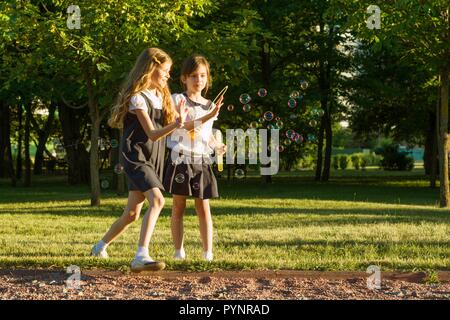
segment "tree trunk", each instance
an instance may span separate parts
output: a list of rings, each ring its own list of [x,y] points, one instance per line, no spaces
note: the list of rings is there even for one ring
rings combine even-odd
[[[30,138],[31,116],[32,118],[31,111],[32,113],[31,101],[26,103],[26,111],[25,132],[24,142],[25,160],[25,177],[24,186],[26,187],[30,187],[31,185],[31,168],[30,147]]]
[[[11,184],[14,188],[17,183],[16,176],[14,172],[12,153],[11,147],[10,132],[10,111],[9,106],[0,101],[0,149],[0,169],[1,177],[6,176],[6,171],[11,179]]]
[[[91,129],[90,168],[90,176],[91,198],[91,206],[100,206],[100,196],[101,194],[99,176],[99,163],[98,148],[99,150],[98,142],[100,130],[100,125],[101,119],[99,110],[98,101],[96,94],[92,75],[88,72],[86,70],[84,74],[86,83],[88,99],[89,113],[91,121]]]
[[[320,121],[320,125],[318,137],[317,159],[316,166],[315,179],[316,181],[320,181],[321,177],[323,160],[323,141],[324,139],[325,121],[323,116]]]
[[[440,112],[439,119],[440,117],[439,142],[439,164],[440,166],[439,170],[440,182],[440,207],[448,207],[450,202],[449,188],[448,167],[448,143],[449,139],[448,128],[448,101],[449,79],[449,67],[446,65],[441,68],[440,73],[440,88],[441,86],[440,98],[441,102],[440,107]]]
[[[22,121],[22,113],[23,115],[22,105],[19,104],[17,107],[18,117],[18,138],[17,147],[16,168],[16,177],[19,181],[22,177],[22,139],[23,141],[22,134],[22,128],[23,130]]]
[[[328,181],[330,176],[331,159],[332,147],[332,133],[331,112],[331,100],[329,109],[325,104],[325,112],[324,116],[325,120],[325,126],[326,142],[325,151],[324,166],[321,181]]]
[[[83,144],[80,129],[80,111],[68,107],[58,103],[59,117],[63,135],[63,139],[67,156],[68,172],[68,183],[72,185],[81,184],[89,184],[90,175],[89,174],[89,154],[86,150],[86,146]]]
[[[49,115],[47,121],[46,121],[42,130],[39,128],[37,122],[32,120],[35,130],[38,134],[38,143],[35,157],[34,168],[34,175],[38,175],[42,174],[42,169],[44,156],[45,145],[51,132],[53,127],[53,123],[55,115],[56,104],[51,101],[49,109]]]
[[[270,81],[270,55],[269,44],[266,42],[264,42],[261,49],[261,74],[264,86],[266,89],[269,87]],[[262,176],[264,184],[265,183],[272,183],[272,176],[270,175],[264,175],[265,176]],[[264,167],[268,167],[268,169],[271,165],[271,162],[270,162],[266,165],[261,165]]]

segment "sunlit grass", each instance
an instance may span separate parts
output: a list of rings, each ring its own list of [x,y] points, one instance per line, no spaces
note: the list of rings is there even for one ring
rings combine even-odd
[[[150,249],[152,257],[166,261],[169,269],[186,270],[269,269],[333,270],[365,270],[370,264],[376,264],[384,270],[450,270],[450,211],[437,208],[438,190],[428,188],[427,180],[414,171],[403,175],[367,171],[365,175],[359,172],[357,176],[349,172],[326,183],[315,183],[306,173],[275,176],[271,185],[263,185],[258,177],[228,182],[224,179],[220,181],[221,198],[211,201],[214,225],[214,262],[206,263],[201,260],[201,246],[198,228],[198,221],[193,208],[193,201],[189,201],[185,222],[185,244],[188,260],[179,263],[172,259],[173,249],[170,232],[170,217],[171,197],[167,197],[166,206],[159,219]],[[88,187],[67,186],[63,178],[38,178],[32,188],[10,188],[6,180],[0,180],[0,268],[66,267],[74,263],[82,268],[104,268],[127,269],[136,249],[141,220],[131,226],[108,250],[111,258],[105,261],[89,257],[91,246],[99,239],[120,214],[125,202],[125,197],[118,197],[111,190],[103,195],[101,207],[90,207]]]

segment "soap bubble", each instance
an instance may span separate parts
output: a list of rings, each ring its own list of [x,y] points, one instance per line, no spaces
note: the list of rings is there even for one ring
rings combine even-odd
[[[258,96],[261,97],[265,97],[267,94],[267,90],[264,88],[260,88],[258,91]]]
[[[104,189],[108,189],[110,185],[108,180],[104,179],[106,180],[102,180],[101,183],[101,188]]]
[[[297,101],[294,99],[290,99],[288,102],[288,107],[291,108],[291,109],[296,107],[297,105]]]
[[[266,121],[270,121],[272,120],[274,116],[273,112],[269,111],[266,111],[263,116]]]
[[[250,112],[251,110],[251,106],[249,104],[245,104],[243,107],[243,111],[246,112]]]
[[[310,126],[313,127],[317,126],[317,124],[318,124],[316,120],[312,119],[314,120],[310,120],[309,123]]]
[[[193,186],[192,186],[194,190],[199,190],[200,188],[200,184],[197,182],[193,183]]]
[[[276,122],[276,126],[279,128],[282,128],[283,126],[283,122],[280,120]]]
[[[245,93],[240,95],[239,100],[243,105],[248,104],[251,100],[251,98],[249,94],[248,94]]]
[[[294,130],[290,129],[289,128],[286,132],[286,137],[290,139],[291,139],[292,135],[296,132]]]
[[[254,121],[250,123],[250,127],[253,129],[256,129],[258,127],[258,123],[255,121]]]
[[[265,119],[261,117],[261,118],[258,119],[258,121],[260,124],[264,123]]]
[[[303,80],[304,81],[301,81],[300,85],[303,90],[306,90],[308,88],[309,84],[307,81]]]
[[[234,109],[234,105],[231,104],[227,106],[227,110],[229,111],[233,111]]]
[[[301,94],[297,91],[293,91],[290,95],[290,98],[293,99],[297,99],[300,95]]]
[[[124,172],[124,168],[122,164],[118,163],[120,164],[116,164],[114,168],[114,172],[117,174],[122,174]]]

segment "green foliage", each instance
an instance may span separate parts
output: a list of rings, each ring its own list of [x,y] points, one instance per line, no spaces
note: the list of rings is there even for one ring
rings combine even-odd
[[[376,151],[376,153],[381,155],[383,158],[380,163],[384,170],[395,170],[406,171],[404,170],[411,171],[414,167],[414,159],[404,152],[400,152],[398,144],[391,144],[378,148]]]
[[[353,167],[357,170],[359,170],[360,169],[361,161],[362,160],[360,155],[358,154],[354,154],[352,155],[351,156],[351,160]]]
[[[349,162],[349,157],[347,155],[343,154],[344,155],[339,155],[339,168],[343,170],[347,169]]]
[[[336,155],[332,157],[332,165],[335,170],[338,170],[339,168],[339,155]]]

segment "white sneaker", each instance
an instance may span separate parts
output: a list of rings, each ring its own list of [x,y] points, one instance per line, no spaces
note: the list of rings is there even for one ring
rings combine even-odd
[[[91,256],[100,257],[98,258],[107,259],[109,258],[109,256],[107,252],[106,249],[101,250],[97,243],[92,248],[91,252]]]
[[[182,250],[175,250],[174,257],[175,260],[185,260],[186,256],[184,249],[180,249]]]
[[[203,258],[204,260],[209,262],[213,261],[213,253],[211,252],[204,252],[203,254]]]
[[[165,263],[161,261],[155,261],[150,257],[137,256],[132,262],[131,265],[131,271],[135,272],[148,271],[157,271],[161,270],[165,268]]]

